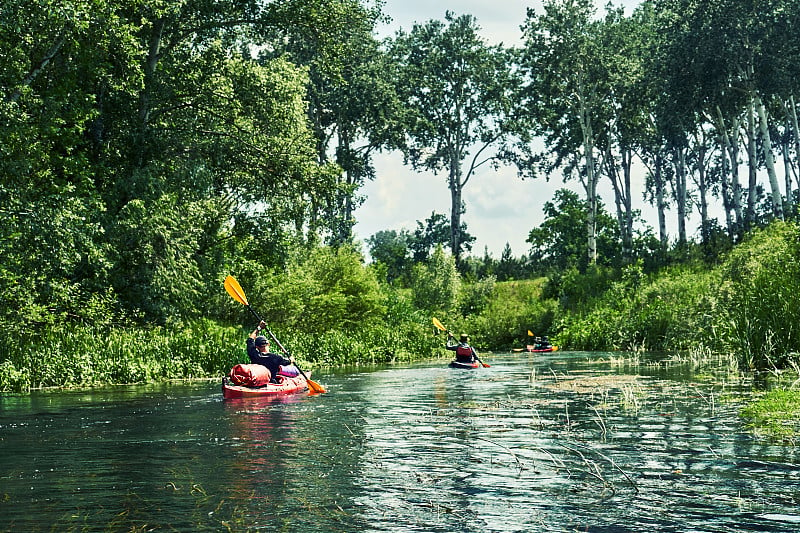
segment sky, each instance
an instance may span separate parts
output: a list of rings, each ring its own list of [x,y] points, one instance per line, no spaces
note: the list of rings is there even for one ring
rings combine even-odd
[[[525,242],[530,231],[544,221],[542,206],[561,188],[569,188],[584,196],[578,182],[563,184],[560,173],[549,179],[521,180],[513,167],[505,167],[495,171],[489,168],[479,170],[464,187],[463,194],[466,210],[462,217],[468,232],[476,238],[471,254],[482,258],[485,249],[497,260],[508,243],[513,255],[518,257],[529,252],[529,244]],[[365,185],[360,191],[367,199],[355,212],[357,223],[354,230],[357,239],[363,240],[382,230],[416,229],[418,221],[424,222],[434,212],[450,216],[450,194],[444,173],[434,175],[428,172],[418,172],[403,164],[401,154],[392,152],[375,155],[376,178]],[[491,44],[517,45],[521,43],[521,26],[524,21],[528,7],[539,8],[541,0],[386,0],[382,11],[393,19],[389,25],[378,28],[378,37],[391,36],[399,29],[409,31],[415,22],[424,23],[431,19],[443,20],[446,10],[458,15],[472,14],[481,28],[480,34]],[[601,183],[599,191],[607,210],[613,213],[613,194],[608,184]],[[614,1],[630,10],[638,4],[638,0]],[[646,210],[639,193],[634,198],[634,209]],[[605,2],[597,2],[601,9]]]

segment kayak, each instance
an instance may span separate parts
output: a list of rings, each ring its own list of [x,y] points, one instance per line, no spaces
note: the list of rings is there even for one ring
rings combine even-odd
[[[450,368],[468,369],[472,369],[479,368],[480,364],[476,361],[469,363],[460,362],[456,360],[454,360],[449,363]]]
[[[306,378],[301,375],[294,377],[278,376],[280,383],[270,383],[261,387],[254,387],[239,385],[233,385],[227,376],[223,377],[222,382],[222,386],[223,398],[227,399],[236,398],[267,397],[300,392],[308,390],[308,386]]]
[[[558,346],[551,346],[544,348],[535,348],[535,345],[530,345],[526,346],[526,351],[531,352],[538,353],[553,352],[558,350]]]

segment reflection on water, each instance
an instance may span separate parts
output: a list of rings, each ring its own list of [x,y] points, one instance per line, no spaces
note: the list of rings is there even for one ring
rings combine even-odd
[[[599,354],[557,352],[553,354],[501,354],[488,359],[490,369],[462,370],[446,368],[444,362],[323,376],[328,395],[222,401],[218,383],[125,387],[87,392],[39,392],[26,396],[3,396],[0,405],[0,531],[126,530],[348,532],[352,531],[487,532],[560,531],[796,531],[800,526],[800,471],[797,448],[757,440],[745,432],[737,413],[739,395],[748,393],[751,383],[691,373],[686,368],[644,363],[627,367]]]

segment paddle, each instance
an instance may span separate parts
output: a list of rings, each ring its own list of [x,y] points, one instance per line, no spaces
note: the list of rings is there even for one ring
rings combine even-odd
[[[237,301],[246,307],[260,323],[262,319],[250,305],[247,300],[243,290],[238,282],[234,277],[229,275],[224,282],[224,286],[227,292]],[[301,374],[306,380],[311,390],[316,393],[325,393],[326,391],[321,385],[309,379],[297,363],[295,361],[295,365]],[[289,352],[284,347],[269,328],[265,327],[270,336],[287,356],[290,356]]]
[[[450,336],[452,336],[451,332],[434,316],[432,319],[434,325],[441,331],[446,332]],[[490,365],[485,363],[478,357],[476,352],[476,358],[481,365],[486,368],[490,368]]]

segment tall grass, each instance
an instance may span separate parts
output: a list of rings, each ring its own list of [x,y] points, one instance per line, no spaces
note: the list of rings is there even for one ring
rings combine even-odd
[[[720,288],[724,320],[720,323],[731,349],[742,355],[742,363],[749,368],[783,368],[792,362],[800,351],[800,227],[795,223],[775,222],[767,228],[751,233],[746,241],[734,249],[720,270],[724,280]]]
[[[102,330],[89,327],[52,328],[38,333],[25,333],[0,340],[0,391],[21,391],[33,388],[88,386],[113,383],[130,383],[214,376],[237,359],[241,336],[236,328],[225,328],[204,320],[199,320],[176,329],[158,328],[143,329],[137,328]]]
[[[777,222],[764,229],[755,231],[732,251],[719,266],[712,268],[704,264],[682,265],[669,268],[648,277],[643,275],[640,266],[634,264],[624,272],[621,280],[612,283],[608,290],[589,299],[574,312],[565,312],[557,322],[558,342],[572,349],[629,350],[703,350],[712,353],[734,353],[740,367],[756,369],[782,368],[794,363],[800,352],[800,228],[794,223]]]
[[[673,267],[649,279],[642,274],[640,265],[633,265],[627,269],[621,281],[614,282],[609,290],[595,297],[588,310],[565,314],[558,323],[559,342],[575,349],[636,351],[641,350],[659,351],[691,348],[700,342],[708,342],[711,338],[705,338],[717,303],[714,288],[717,282],[715,274],[697,267],[685,266]]]

